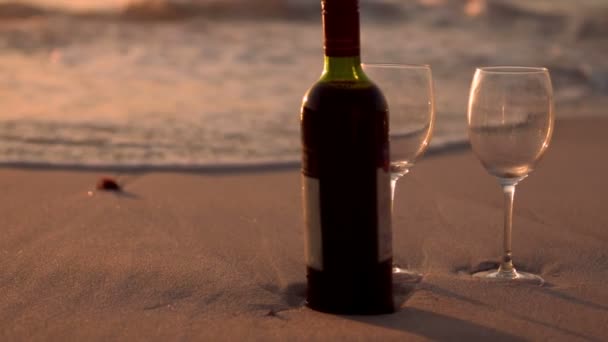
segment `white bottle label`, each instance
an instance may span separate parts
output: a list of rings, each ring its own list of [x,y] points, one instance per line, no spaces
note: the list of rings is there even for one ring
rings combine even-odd
[[[322,235],[321,231],[320,212],[319,180],[315,178],[303,176],[303,197],[305,228],[305,257],[307,266],[320,271],[323,271]]]
[[[392,240],[391,217],[391,205],[390,182],[390,173],[381,168],[377,169],[377,206],[378,228],[378,262],[384,262],[392,257]]]
[[[319,184],[319,180],[315,178],[303,176],[303,197],[305,228],[305,258],[307,266],[320,271],[323,271],[323,259],[320,203]],[[378,262],[384,262],[392,257],[391,205],[390,186],[390,174],[380,167],[377,171],[377,197],[378,257]]]

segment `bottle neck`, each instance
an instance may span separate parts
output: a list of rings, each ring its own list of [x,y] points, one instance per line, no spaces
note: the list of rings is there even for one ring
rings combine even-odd
[[[325,55],[322,79],[331,80],[357,81],[363,78],[365,79],[360,60],[360,40],[359,7],[358,0],[322,0],[322,9],[324,40],[324,47]]]
[[[339,57],[325,56],[324,61],[324,69],[321,78],[322,80],[343,81],[367,81],[367,78],[362,70],[360,58],[359,56],[343,57]]]

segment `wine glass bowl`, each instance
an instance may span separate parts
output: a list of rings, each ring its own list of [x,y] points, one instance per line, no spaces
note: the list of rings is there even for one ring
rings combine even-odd
[[[434,91],[431,68],[427,65],[362,63],[363,69],[373,82],[377,84],[385,96],[389,109],[390,168],[391,180],[391,200],[394,204],[394,195],[397,180],[409,172],[419,158],[426,150],[431,140],[435,119],[435,110]],[[398,276],[401,282],[418,282],[422,276],[416,272],[394,265],[393,273]]]
[[[427,65],[423,65],[364,63],[363,68],[368,76],[380,87],[387,101],[389,108],[389,125],[391,172],[391,177],[395,181],[400,177],[408,173],[417,160],[426,150],[431,140],[435,119],[435,112],[434,91],[431,68]]]
[[[511,178],[524,177],[529,174],[548,148],[552,132],[553,121],[550,80],[546,69],[542,68],[491,67],[478,69],[472,84],[469,108],[468,122],[470,143],[474,152],[489,173],[501,178]]]
[[[468,108],[468,134],[473,152],[488,172],[497,178],[505,196],[504,239],[504,252],[502,261],[498,270],[478,273],[474,276],[496,279],[523,280],[541,284],[543,279],[536,275],[516,271],[512,263],[511,240],[513,201],[515,186],[531,173],[548,148],[553,132],[554,118],[552,86],[548,70],[544,68],[524,67],[486,67],[477,69],[471,85]]]

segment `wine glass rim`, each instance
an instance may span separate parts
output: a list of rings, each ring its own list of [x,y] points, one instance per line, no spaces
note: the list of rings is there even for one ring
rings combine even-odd
[[[487,67],[477,67],[478,71],[486,73],[507,74],[535,73],[544,73],[549,70],[545,67],[539,67],[517,66],[489,66]]]
[[[425,69],[431,69],[431,68],[430,64],[417,64],[395,63],[385,63],[367,62],[363,62],[362,65],[364,67],[368,66],[372,67],[385,68],[402,68],[406,69],[409,68],[414,69],[418,68]]]

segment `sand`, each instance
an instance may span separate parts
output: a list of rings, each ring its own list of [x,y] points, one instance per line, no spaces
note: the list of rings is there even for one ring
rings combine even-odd
[[[548,282],[542,287],[518,284],[498,284],[471,278],[469,273],[498,261],[501,245],[502,197],[498,186],[466,148],[427,156],[398,185],[395,204],[394,239],[395,261],[425,274],[421,282],[414,285],[395,284],[398,310],[395,314],[374,317],[338,316],[319,313],[302,306],[305,283],[299,173],[297,167],[261,167],[254,169],[203,170],[187,173],[153,171],[125,173],[118,176],[126,192],[118,194],[95,191],[97,177],[104,175],[97,171],[3,168],[0,176],[0,341],[36,340],[314,340],[505,340],[598,341],[608,339],[608,216],[605,212],[608,192],[606,150],[608,143],[608,119],[559,120],[550,150],[535,172],[517,190],[514,235],[514,262],[521,269],[540,273]]]

